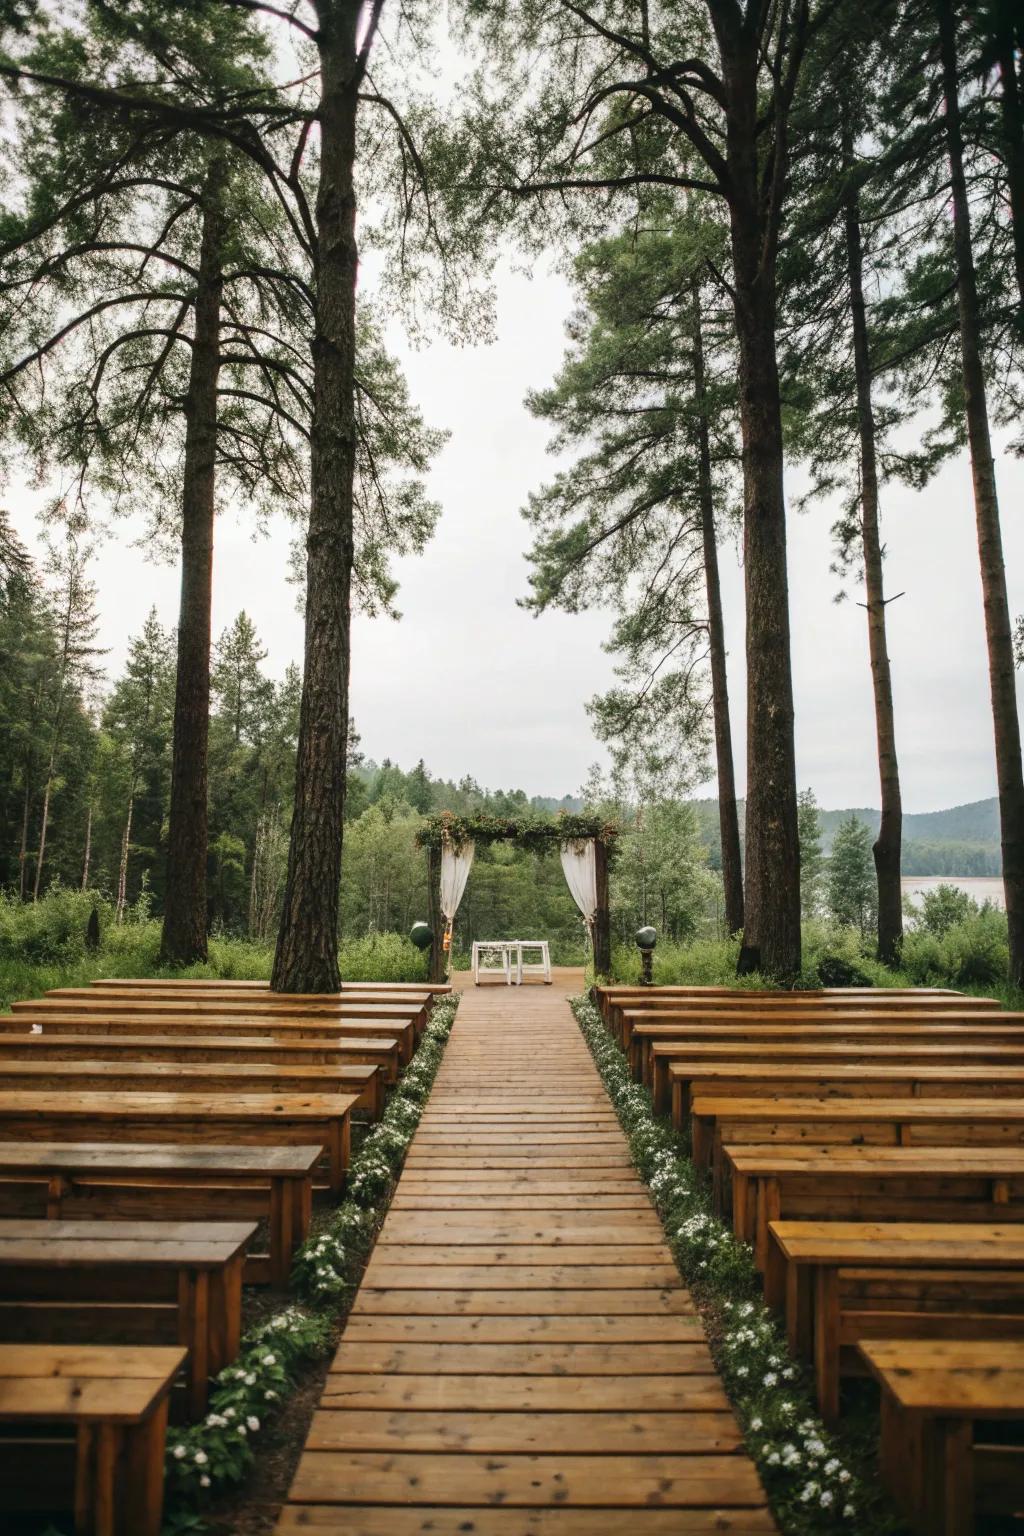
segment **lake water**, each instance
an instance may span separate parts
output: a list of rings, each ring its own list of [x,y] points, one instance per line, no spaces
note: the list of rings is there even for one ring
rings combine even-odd
[[[1001,908],[1005,906],[1002,878],[994,877],[918,876],[902,878],[903,895],[916,899],[922,894],[941,885],[950,885],[967,892],[980,904],[986,900]]]

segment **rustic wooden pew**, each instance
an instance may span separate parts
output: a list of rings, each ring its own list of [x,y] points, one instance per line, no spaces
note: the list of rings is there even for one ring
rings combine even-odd
[[[695,986],[679,985],[654,986],[614,984],[596,988],[597,1004],[606,1023],[612,1028],[616,1026],[615,1012],[619,1007],[683,1003],[691,999],[699,1003],[718,998],[773,1002],[778,999],[807,999],[825,1006],[847,1003],[857,1004],[861,998],[900,999],[907,996],[942,997],[964,995],[947,988],[887,988],[863,987],[829,988],[795,991],[791,989],[757,989],[718,985]]]
[[[410,1021],[418,1031],[426,1019],[426,1005],[407,1000],[357,999],[309,1004],[287,1001],[268,1001],[217,997],[205,1001],[190,997],[173,996],[138,999],[120,994],[105,994],[83,989],[84,995],[70,995],[66,992],[12,1002],[12,1013],[101,1015],[110,1016],[120,1014],[169,1018],[184,1017],[267,1019],[271,1021],[293,1019],[318,1021],[353,1017]]]
[[[736,1097],[702,1093],[693,1099],[690,1123],[693,1161],[698,1168],[711,1174],[717,1186],[722,1174],[721,1146],[747,1143],[809,1145],[940,1146],[1024,1146],[1024,1098],[901,1098],[851,1097],[777,1099],[752,1095]]]
[[[246,1252],[245,1277],[248,1282],[286,1286],[294,1251],[309,1235],[313,1173],[323,1151],[320,1145],[252,1147],[0,1141],[0,1216],[160,1220],[179,1219],[266,1219],[269,1227],[269,1256]]]
[[[872,990],[857,996],[826,998],[814,993],[781,993],[761,995],[736,991],[713,998],[642,996],[619,1001],[609,1005],[610,1028],[624,1046],[627,1042],[624,1031],[628,1014],[640,1012],[650,1014],[653,1020],[681,1015],[693,1015],[713,1022],[723,1015],[762,1016],[768,1019],[787,1016],[852,1016],[906,1012],[953,1013],[969,1018],[1003,1011],[998,1000],[972,997],[954,993],[906,992],[886,995]]]
[[[383,1107],[383,1083],[378,1067],[362,1064],[295,1066],[260,1063],[180,1063],[157,1060],[138,1062],[85,1058],[73,1060],[0,1060],[0,1091],[77,1092],[146,1092],[150,1090],[213,1094],[355,1094],[355,1107],[378,1119]]]
[[[414,996],[421,993],[433,998],[450,994],[452,990],[451,983],[423,981],[413,982],[386,982],[352,981],[343,983],[340,992],[324,993],[280,993],[272,990],[267,982],[255,979],[161,977],[149,978],[111,977],[95,979],[90,985],[97,990],[131,989],[142,985],[163,991],[204,989],[239,992],[243,994],[264,992],[273,997],[283,996],[314,1000],[331,1000],[357,993],[373,994],[380,992]]]
[[[1024,1220],[1024,1147],[924,1147],[725,1145],[722,1152],[726,1173],[724,1206],[731,1205],[734,1233],[752,1244],[758,1269],[764,1271],[768,1246],[768,1224],[773,1220],[876,1220],[880,1221],[1013,1222]]]
[[[951,1011],[942,1014],[905,1009],[894,1013],[865,1011],[853,1016],[842,1013],[820,1014],[809,1010],[802,1013],[779,1013],[767,1019],[763,1014],[738,1015],[732,1012],[715,1017],[695,1014],[682,1019],[663,1015],[625,1015],[630,1067],[637,1080],[649,1080],[650,1061],[655,1045],[686,1042],[694,1030],[722,1030],[721,1040],[737,1039],[734,1031],[759,1025],[798,1026],[810,1031],[817,1027],[838,1030],[847,1023],[852,1027],[874,1026],[881,1030],[897,1030],[911,1040],[919,1034],[926,1041],[929,1029],[943,1025],[961,1025],[966,1036],[975,1023],[982,1032],[991,1021],[997,1020],[1001,1026],[1011,1025],[1024,1026],[1024,1013],[964,1015]],[[714,1040],[714,1034],[701,1037]],[[822,1039],[826,1043],[830,1037],[823,1034]]]
[[[187,1356],[178,1347],[70,1346],[0,1344],[0,1424],[9,1427],[0,1440],[0,1499],[4,1510],[31,1509],[53,1513],[74,1510],[76,1536],[159,1536],[162,1521],[165,1442],[170,1389]],[[10,1426],[46,1426],[47,1438],[17,1436]],[[73,1439],[58,1439],[51,1429],[71,1430]]]
[[[880,1468],[887,1489],[918,1536],[976,1536],[1001,1518],[1017,1516],[1024,1502],[1024,1449],[1020,1429],[1024,1414],[1024,1343],[1018,1340],[885,1340],[861,1341],[858,1350],[881,1389]],[[1000,1422],[1015,1422],[1014,1443],[984,1444],[984,1425]]]
[[[947,1097],[1024,1098],[1024,1066],[1004,1066],[992,1063],[929,1065],[922,1062],[876,1065],[869,1062],[829,1064],[811,1061],[772,1065],[753,1062],[689,1061],[668,1063],[668,1076],[673,1104],[678,1104],[680,1125],[688,1114],[690,1101],[694,1094],[747,1097],[844,1097]],[[668,1107],[669,1096],[664,1087],[656,1103],[662,1113]]]
[[[359,1019],[333,1020],[278,1020],[199,1017],[195,1018],[152,1016],[35,1013],[23,1009],[16,1014],[0,1015],[0,1033],[24,1035],[35,1030],[45,1034],[150,1036],[157,1039],[170,1038],[178,1039],[205,1038],[212,1034],[225,1039],[260,1037],[281,1043],[305,1040],[330,1042],[369,1038],[398,1042],[400,1063],[405,1064],[411,1059],[415,1044],[414,1026],[411,1021]]]
[[[77,1060],[85,1057],[115,1060],[207,1063],[211,1065],[261,1062],[283,1065],[369,1065],[379,1067],[386,1082],[393,1083],[397,1077],[399,1054],[396,1040],[365,1038],[280,1041],[264,1036],[196,1036],[63,1034],[46,1031],[39,1033],[12,1034],[0,1033],[0,1066],[8,1060]]]
[[[0,1337],[12,1341],[78,1342],[133,1342],[169,1331],[187,1351],[187,1409],[194,1417],[205,1411],[209,1380],[236,1357],[240,1339],[243,1254],[256,1229],[252,1223],[170,1223],[10,1220],[0,1222]]]
[[[1024,1226],[988,1224],[772,1221],[769,1226],[770,1239],[765,1277],[765,1298],[768,1305],[785,1311],[788,1339],[795,1352],[812,1361],[819,1408],[827,1423],[835,1422],[839,1412],[840,1374],[858,1370],[859,1360],[853,1347],[862,1339],[885,1337],[1024,1338]]]
[[[354,1095],[240,1095],[184,1093],[61,1093],[0,1091],[0,1140],[52,1141],[65,1137],[70,1140],[244,1146],[305,1145],[318,1142],[325,1150],[328,1186],[333,1195],[341,1195],[349,1159],[351,1111],[355,1103]]]

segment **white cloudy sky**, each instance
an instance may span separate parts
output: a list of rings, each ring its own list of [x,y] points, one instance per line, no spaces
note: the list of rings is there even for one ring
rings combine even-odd
[[[521,404],[527,388],[549,381],[562,354],[571,294],[558,274],[537,270],[531,279],[505,271],[499,280],[497,340],[490,346],[456,348],[441,342],[403,353],[413,392],[430,421],[453,433],[433,471],[431,489],[445,511],[436,537],[423,557],[400,564],[402,621],[356,621],[351,704],[366,754],[410,765],[421,755],[434,774],[557,796],[577,790],[598,753],[583,704],[610,681],[610,660],[601,650],[607,615],[530,617],[515,605],[527,588],[527,528],[517,509],[550,471],[544,427]],[[907,594],[888,610],[905,808],[921,812],[995,793],[980,587],[968,464],[956,461],[921,496],[890,488],[885,499],[889,591]],[[835,608],[828,530],[834,514],[824,509],[790,519],[791,583],[798,775],[826,807],[877,804],[864,612],[852,602]],[[225,519],[219,524],[215,557],[215,635],[244,607],[254,619],[276,674],[302,653],[301,621],[284,575],[290,534],[284,527],[255,542],[243,520]],[[168,626],[177,616],[177,572],[152,563],[124,536],[100,550],[95,569],[102,600],[101,638],[113,674],[152,603]],[[1024,610],[1023,466],[1003,455],[999,472],[1012,612]],[[723,567],[736,741],[743,741],[742,573],[735,550],[724,551]],[[31,493],[12,483],[7,502],[26,538],[35,539]]]

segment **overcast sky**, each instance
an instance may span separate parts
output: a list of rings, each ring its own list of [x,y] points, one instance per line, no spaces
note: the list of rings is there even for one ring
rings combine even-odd
[[[546,427],[529,416],[522,403],[527,389],[550,381],[562,355],[571,294],[559,275],[538,270],[531,279],[505,272],[498,283],[498,340],[490,346],[455,348],[442,341],[412,352],[395,336],[416,399],[430,422],[453,433],[431,473],[431,493],[444,506],[440,528],[423,557],[400,562],[402,621],[357,619],[354,638],[352,709],[366,754],[410,766],[422,755],[433,774],[556,796],[577,791],[599,751],[590,733],[584,702],[611,681],[611,662],[602,650],[607,614],[529,616],[515,605],[527,589],[528,528],[518,514],[525,497],[551,473]],[[968,463],[952,463],[923,495],[887,488],[884,500],[888,591],[907,593],[888,610],[905,809],[924,812],[996,793],[981,600]],[[811,515],[790,515],[790,576],[799,784],[812,786],[825,808],[878,804],[864,610],[851,601],[835,607],[829,533],[835,510],[822,507]],[[269,652],[268,667],[276,674],[302,655],[302,626],[285,573],[291,531],[283,526],[256,542],[242,518],[220,521],[215,552],[215,635],[245,607]],[[128,636],[139,629],[151,604],[168,626],[177,618],[178,572],[150,563],[125,530],[96,560],[108,672],[117,675]],[[734,726],[742,791],[744,704],[742,573],[736,550],[727,547],[722,559]],[[1012,613],[1024,610],[1023,465],[1002,455],[999,476]],[[8,486],[8,504],[30,546],[36,540],[32,495],[18,483]]]

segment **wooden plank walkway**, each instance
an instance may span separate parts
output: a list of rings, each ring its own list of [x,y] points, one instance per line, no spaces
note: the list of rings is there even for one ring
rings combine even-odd
[[[765,1536],[776,1529],[713,1365],[695,1309],[680,1279],[566,998],[581,982],[557,977],[554,987],[489,986],[466,991],[442,1066],[336,1356],[278,1530],[278,1536],[319,1531],[356,1536]]]

